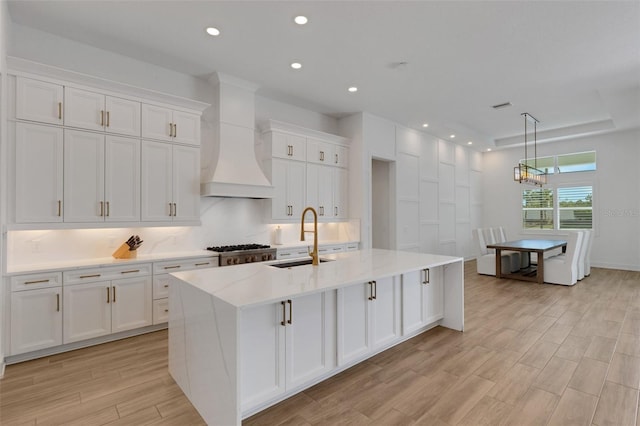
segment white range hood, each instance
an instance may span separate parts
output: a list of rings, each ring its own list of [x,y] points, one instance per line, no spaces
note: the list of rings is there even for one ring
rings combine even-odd
[[[258,88],[254,84],[216,72],[209,80],[216,90],[216,102],[212,104],[211,114],[206,114],[205,122],[209,122],[208,129],[203,129],[201,154],[202,158],[202,175],[201,196],[252,198],[273,198],[274,189],[257,162],[255,150],[255,92]]]

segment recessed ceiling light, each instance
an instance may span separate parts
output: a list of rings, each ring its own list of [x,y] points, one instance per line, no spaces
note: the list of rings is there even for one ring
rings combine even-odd
[[[425,123],[421,125],[423,126],[421,127],[425,128],[429,127],[429,124],[427,123]]]
[[[297,62],[295,62],[291,63],[290,67],[294,69],[298,70],[296,69],[300,69],[302,68],[302,64]]]
[[[474,143],[472,141],[468,141],[467,143],[468,145],[472,145]]]
[[[493,150],[490,148],[488,148],[487,151],[490,152]]]
[[[294,22],[299,25],[305,25],[308,21],[307,17],[302,15],[301,15],[294,17]]]
[[[352,92],[357,92],[358,90],[358,88],[354,86],[352,86],[348,88],[348,91],[354,93]]]
[[[217,28],[213,27],[209,27],[205,29],[207,33],[208,34],[212,36],[216,36],[220,35],[220,31]]]
[[[456,135],[455,134],[451,134],[450,137],[451,139],[452,137],[452,139],[456,137]]]

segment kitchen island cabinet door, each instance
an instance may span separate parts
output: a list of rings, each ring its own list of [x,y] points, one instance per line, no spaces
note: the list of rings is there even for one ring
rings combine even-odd
[[[372,286],[368,283],[354,285],[337,290],[337,361],[339,366],[347,365],[351,362],[362,358],[371,351],[370,319],[370,313],[369,304],[372,300],[373,294]]]
[[[112,325],[111,330],[113,333],[147,326],[152,324],[153,320],[152,315],[152,277],[138,277],[129,279],[113,280],[111,283],[111,311]]]
[[[16,123],[15,150],[15,174],[16,178],[15,191],[16,207],[15,214],[17,223],[47,223],[62,222],[63,180],[63,163],[64,153],[63,130],[55,127],[21,123]]]
[[[413,271],[402,274],[402,331],[404,335],[408,334],[421,328],[424,324],[424,320],[425,316],[424,311],[425,307],[423,291],[423,271]]]
[[[332,370],[335,365],[335,291],[329,291],[300,297],[287,301],[286,352],[285,356],[286,364],[286,389],[289,390],[306,383]]]
[[[104,221],[106,210],[104,202],[104,150],[105,138],[102,134],[70,130],[65,130],[64,135],[64,222],[97,222]]]
[[[380,348],[389,345],[399,338],[401,334],[400,319],[400,292],[396,277],[389,277],[374,281],[374,299],[370,304],[372,324],[371,328],[372,334],[372,349]]]
[[[241,386],[241,406],[242,412],[248,410],[285,392],[285,328],[286,322],[284,310],[287,306],[279,303],[257,306],[241,311],[240,338],[241,352],[240,356]]]
[[[442,319],[444,316],[444,270],[445,266],[440,266],[438,267],[430,268],[428,271],[428,282],[423,285],[424,299],[424,316],[423,320],[426,325]]]
[[[106,136],[105,152],[105,221],[112,222],[138,222],[140,218],[140,141],[136,139],[120,137]]]
[[[141,213],[142,221],[155,221],[164,222],[172,220],[173,172],[173,149],[172,145],[163,143],[147,141],[142,141],[141,166]]]
[[[62,344],[62,287],[56,287],[33,290],[11,292],[11,333],[10,354],[15,355],[55,346]]]
[[[91,283],[84,283],[76,285],[64,286],[63,297],[64,304],[63,319],[63,343],[69,343],[109,334],[111,333],[111,281],[100,281]]]
[[[199,152],[199,148],[195,148],[177,145],[173,147],[173,201],[174,205],[173,220],[186,221],[200,221],[200,182],[199,173],[200,167]]]

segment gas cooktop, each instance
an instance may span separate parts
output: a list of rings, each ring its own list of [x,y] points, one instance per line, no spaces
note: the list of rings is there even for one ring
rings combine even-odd
[[[217,246],[207,247],[207,250],[211,251],[220,252],[243,251],[253,250],[260,249],[267,249],[271,247],[269,245],[255,244],[243,244],[239,245],[233,245]]]

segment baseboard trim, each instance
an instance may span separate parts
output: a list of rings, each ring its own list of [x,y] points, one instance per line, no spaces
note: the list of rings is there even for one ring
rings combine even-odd
[[[3,364],[9,365],[70,351],[113,341],[161,330],[168,328],[168,323],[164,323],[136,329],[90,339],[35,351],[11,356],[5,357]]]
[[[592,262],[591,267],[607,269],[624,270],[637,272],[640,271],[640,266],[638,265],[617,264],[602,262]]]

